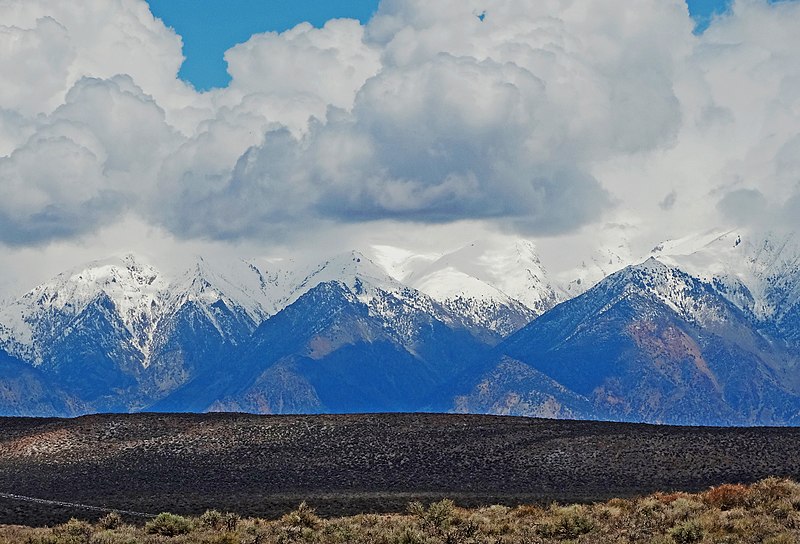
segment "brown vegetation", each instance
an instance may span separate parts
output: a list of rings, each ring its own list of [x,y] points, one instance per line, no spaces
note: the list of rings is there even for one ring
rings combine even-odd
[[[427,504],[449,497],[463,507],[584,502],[642,495],[661,490],[695,492],[728,483],[751,483],[772,475],[800,480],[800,428],[695,428],[486,416],[417,414],[293,416],[258,416],[239,414],[140,414],[91,416],[70,420],[0,419],[0,492],[145,513],[169,512],[195,517],[212,508],[248,517],[274,518],[307,499],[323,517],[401,512],[414,500]],[[51,526],[91,515],[84,510],[0,499],[0,523]],[[722,487],[701,500],[709,506],[733,511],[740,506],[736,487]],[[658,498],[667,505],[684,496],[680,494]],[[573,530],[554,527],[554,534]],[[231,520],[208,521],[223,526]],[[106,514],[97,512],[91,521]]]
[[[405,514],[367,514],[327,519],[320,518],[306,503],[275,520],[252,518],[241,519],[234,514],[209,511],[196,519],[163,513],[143,526],[120,524],[114,515],[93,523],[75,519],[51,528],[32,528],[0,525],[0,541],[10,544],[288,544],[294,543],[337,544],[508,544],[580,543],[591,544],[643,543],[660,544],[749,543],[786,544],[800,542],[800,485],[789,480],[769,478],[750,486],[722,485],[698,494],[662,493],[631,499],[618,499],[587,505],[563,505],[506,507],[498,505],[476,509],[462,509],[447,499],[426,505],[412,501]]]

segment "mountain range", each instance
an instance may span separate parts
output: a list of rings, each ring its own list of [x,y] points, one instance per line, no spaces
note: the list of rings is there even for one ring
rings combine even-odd
[[[258,413],[402,412],[465,412],[700,425],[798,425],[800,418],[800,241],[793,234],[757,233],[741,230],[714,232],[665,242],[638,259],[605,253],[589,267],[556,277],[549,275],[532,242],[525,240],[477,241],[448,254],[419,254],[383,245],[339,254],[308,266],[290,261],[259,260],[212,263],[199,258],[181,274],[170,276],[133,254],[95,262],[66,271],[0,307],[0,415],[71,416],[96,412],[176,411],[238,411]]]

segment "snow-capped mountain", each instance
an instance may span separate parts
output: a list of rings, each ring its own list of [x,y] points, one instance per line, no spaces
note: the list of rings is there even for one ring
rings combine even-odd
[[[237,373],[235,361],[253,340],[254,333],[264,323],[322,285],[336,285],[345,291],[348,303],[365,307],[372,327],[396,345],[396,349],[413,358],[445,360],[453,349],[441,344],[458,336],[458,345],[469,345],[475,354],[487,340],[497,343],[497,333],[472,323],[429,296],[394,279],[364,255],[355,251],[341,254],[309,267],[280,268],[267,261],[259,266],[247,260],[212,264],[199,257],[184,273],[170,278],[134,256],[95,262],[57,276],[3,308],[1,316],[3,344],[11,354],[49,373],[70,392],[82,395],[88,410],[140,410],[159,402],[176,392],[220,373]],[[462,353],[453,371],[467,358]],[[315,325],[309,322],[310,335]]]
[[[289,292],[285,308],[259,325],[247,344],[230,352],[237,362],[235,371],[218,367],[188,383],[154,406],[158,410],[242,410],[268,413],[338,411],[388,411],[418,409],[437,404],[435,393],[443,393],[453,379],[488,349],[482,337],[486,331],[475,331],[432,298],[395,280],[360,252],[352,251],[331,258],[296,275],[298,282]]]
[[[81,394],[93,409],[114,410],[140,409],[192,378],[194,374],[213,362],[228,345],[234,345],[248,338],[262,321],[277,311],[286,294],[282,281],[286,277],[277,271],[270,273],[244,261],[237,261],[218,269],[200,259],[183,274],[171,279],[133,254],[122,257],[93,262],[61,274],[32,290],[0,310],[0,338],[3,348],[12,355],[54,375],[67,390]]]
[[[663,243],[653,250],[653,255],[713,284],[727,298],[758,321],[771,323],[780,328],[797,330],[798,305],[800,301],[800,239],[793,233],[759,232],[748,229],[738,229],[725,231],[715,231]]]
[[[562,271],[554,277],[554,283],[559,301],[565,301],[580,295],[593,287],[606,277],[628,266],[634,265],[642,261],[644,257],[633,255],[627,242],[608,245],[601,245],[589,253],[580,263],[577,267]]]
[[[460,295],[465,296],[492,297],[497,291],[521,303],[539,315],[553,307],[556,301],[553,288],[550,284],[547,273],[536,252],[535,245],[530,241],[519,239],[503,239],[499,241],[479,240],[441,257],[407,278],[412,285],[425,287],[430,295],[442,299]],[[468,278],[481,282],[475,291],[471,290],[472,285],[458,286],[454,278]]]
[[[595,413],[607,418],[662,423],[725,424],[783,424],[795,422],[800,409],[800,387],[796,378],[797,356],[754,327],[748,316],[718,292],[713,285],[650,258],[643,264],[626,268],[610,276],[582,295],[560,305],[503,342],[497,349],[499,353],[529,366],[574,394],[592,401]],[[520,384],[508,384],[505,388],[513,390]]]
[[[800,245],[793,236],[740,230],[715,232],[662,243],[634,265],[625,243],[612,250],[600,249],[578,269],[550,276],[531,242],[507,237],[475,242],[445,254],[418,253],[383,245],[347,252],[301,266],[292,257],[214,262],[199,257],[180,274],[170,275],[132,255],[87,264],[61,274],[0,307],[0,409],[1,413],[67,415],[98,411],[182,410],[239,410],[269,413],[394,410],[454,410],[562,417],[598,417],[639,421],[698,423],[800,423]]]
[[[242,310],[254,323],[258,324],[284,307],[291,291],[294,287],[292,271],[283,269],[273,265],[268,268],[243,260],[211,264],[199,256],[193,266],[173,281],[169,288],[172,299],[170,303],[173,308],[189,303],[196,303],[204,307],[210,307],[221,302],[230,308],[236,307]]]
[[[15,301],[0,309],[0,322],[3,326],[0,338],[9,352],[38,366],[46,362],[49,347],[54,341],[70,332],[69,324],[93,305],[108,303],[115,307],[115,313],[133,349],[146,351],[152,339],[155,324],[164,304],[163,295],[169,282],[153,267],[142,263],[133,254],[122,257],[99,261],[62,273],[48,282],[38,286]]]
[[[475,326],[493,331],[502,337],[517,330],[557,304],[556,295],[532,242],[520,239],[500,238],[492,240],[480,240],[443,255],[422,255],[385,246],[377,246],[370,249],[375,259],[402,281],[438,301],[449,311]]]

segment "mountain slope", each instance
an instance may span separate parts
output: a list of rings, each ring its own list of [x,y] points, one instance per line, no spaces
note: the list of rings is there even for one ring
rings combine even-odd
[[[196,374],[214,366],[225,351],[247,340],[258,325],[278,308],[286,296],[285,278],[277,273],[270,275],[252,264],[241,261],[230,263],[220,271],[200,259],[184,274],[172,280],[131,254],[121,258],[98,261],[62,274],[32,290],[0,311],[0,344],[17,357],[35,366],[72,394],[81,397],[94,411],[123,411],[140,410],[188,381]]]
[[[0,323],[4,324],[1,340],[10,352],[37,365],[52,363],[51,345],[55,339],[69,331],[70,324],[93,306],[112,304],[118,317],[115,324],[121,326],[126,332],[119,331],[119,336],[125,336],[132,350],[143,351],[152,333],[157,314],[161,306],[160,294],[168,284],[158,271],[150,266],[142,264],[132,254],[124,257],[94,262],[61,274],[27,293],[23,297],[0,309]]]
[[[377,274],[368,261],[362,266],[362,256],[351,254],[328,263],[329,271],[319,271],[313,277],[321,283],[308,281],[303,287],[316,283],[282,311],[263,323],[255,332],[249,344],[231,354],[236,368],[225,367],[195,380],[153,408],[160,410],[171,410],[186,406],[194,410],[240,410],[269,413],[298,412],[346,412],[418,410],[431,406],[439,400],[439,393],[448,388],[448,381],[486,350],[477,338],[447,317],[436,303],[427,297]],[[348,283],[330,280],[333,274],[340,278],[350,277]],[[341,266],[349,260],[353,265]]]
[[[613,274],[579,296],[555,306],[558,297],[532,244],[518,240],[477,242],[445,255],[418,255],[386,247],[374,250],[378,262],[354,250],[306,267],[272,260],[211,263],[199,258],[185,273],[171,278],[133,256],[92,263],[60,275],[0,309],[0,348],[8,351],[7,373],[0,377],[11,410],[41,409],[43,414],[101,411],[184,411],[233,410],[266,413],[392,411],[408,410],[484,412],[566,418],[600,418],[654,422],[734,424],[800,424],[800,248],[793,237],[737,231],[710,234],[662,244],[651,259]]]
[[[470,391],[455,398],[453,412],[460,413],[510,415],[562,419],[588,419],[596,417],[594,407],[588,399],[567,389],[531,366],[503,355],[496,363],[493,359],[487,370],[478,374],[477,382]]]
[[[42,372],[0,350],[0,416],[28,416],[43,417],[69,415],[74,416],[86,413],[87,409],[82,402],[62,390]]]
[[[784,379],[791,368],[794,356],[751,327],[746,315],[723,297],[710,285],[653,259],[615,274],[584,294],[559,306],[501,344],[498,350],[533,367],[573,392],[591,399],[598,413],[610,418],[663,423],[743,424],[787,423],[799,412],[800,402],[797,390]]]
[[[749,229],[738,229],[727,231],[717,231],[666,242],[654,249],[653,254],[659,258],[711,283],[729,300],[751,316],[754,322],[774,329],[774,333],[796,344],[800,339],[800,263],[800,240],[794,233],[766,232],[753,231]]]

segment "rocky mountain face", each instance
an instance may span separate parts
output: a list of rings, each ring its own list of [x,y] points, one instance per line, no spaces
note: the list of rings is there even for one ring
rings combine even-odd
[[[88,408],[79,398],[70,395],[60,388],[58,383],[49,376],[28,364],[15,358],[0,349],[0,413],[11,415],[45,417],[78,415],[86,412]]]
[[[271,308],[261,302],[269,297],[262,291],[260,299],[245,290],[252,279],[245,273],[234,290],[229,280],[212,272],[200,261],[185,275],[172,282],[164,278],[160,272],[129,255],[121,259],[98,262],[67,272],[36,288],[4,308],[0,314],[0,344],[8,352],[48,376],[63,389],[83,400],[90,411],[127,411],[144,409],[198,372],[213,364],[227,348],[247,339]],[[255,277],[256,272],[243,263],[239,268]]]
[[[64,273],[0,309],[0,347],[77,399],[74,412],[162,410],[178,411],[231,409],[273,413],[304,411],[389,411],[448,407],[450,395],[439,397],[451,381],[503,336],[472,308],[461,312],[397,280],[361,253],[348,252],[313,266],[279,270],[244,261],[215,267],[200,259],[185,273],[172,279],[133,256],[93,263]],[[526,316],[533,311],[503,294],[507,303]],[[5,411],[10,414],[36,410],[22,407]]]
[[[267,413],[364,412],[413,411],[423,409],[441,409],[447,405],[449,383],[488,350],[479,333],[465,326],[461,317],[453,314],[430,297],[398,283],[359,253],[353,252],[328,261],[305,277],[291,293],[289,306],[257,327],[248,343],[229,353],[234,366],[220,366],[213,372],[202,375],[154,407],[160,410],[219,410]]]
[[[185,273],[170,277],[133,256],[92,263],[67,272],[0,307],[0,414],[69,415],[101,411],[240,411],[263,413],[438,411],[476,412],[562,418],[733,425],[800,424],[800,245],[793,236],[738,231],[714,233],[659,244],[646,259],[626,263],[619,247],[611,256],[600,251],[589,267],[564,275],[565,282],[549,276],[530,241],[475,242],[448,254],[422,255],[384,246],[344,253],[308,266],[262,261],[211,263],[198,259]],[[604,265],[618,271],[600,279]]]
[[[774,339],[754,326],[748,315],[721,295],[713,285],[651,259],[641,265],[629,267],[611,276],[584,294],[559,306],[498,346],[500,352],[530,366],[572,392],[589,400],[600,418],[657,423],[738,425],[762,423],[781,424],[791,422],[800,410],[800,391],[793,380],[795,355]]]

